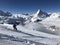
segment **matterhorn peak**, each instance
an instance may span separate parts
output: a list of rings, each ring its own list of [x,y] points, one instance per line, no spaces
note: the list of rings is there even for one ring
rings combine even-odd
[[[40,13],[41,11],[42,13],[41,9],[37,9],[39,10],[35,13],[34,17],[37,17]]]
[[[39,10],[35,13],[34,17],[39,17],[42,18],[50,16],[45,12],[40,9],[37,9]]]
[[[41,20],[49,16],[46,12],[44,12],[40,9],[38,9],[38,10],[34,15],[32,19],[31,18],[32,22],[33,22],[38,19]]]

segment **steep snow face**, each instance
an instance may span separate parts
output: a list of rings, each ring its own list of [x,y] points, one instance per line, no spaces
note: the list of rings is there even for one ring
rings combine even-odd
[[[43,18],[48,16],[48,14],[47,13],[42,11],[43,10],[38,9],[37,13],[33,16],[36,17],[38,17],[36,16]]]
[[[55,13],[54,12],[51,16],[42,21],[42,23],[50,25],[54,25],[60,27],[59,24],[60,26],[60,14]]]
[[[30,20],[33,22],[37,20],[38,19],[42,20],[43,19],[49,16],[46,12],[44,12],[39,9],[36,14],[34,14],[33,18]]]
[[[59,33],[60,31],[60,14],[54,13],[52,14],[51,15],[51,16],[45,19],[41,22],[39,23],[41,23],[46,26],[46,27],[52,31]]]
[[[45,21],[53,21],[57,19],[60,17],[60,14],[55,13],[51,14],[51,16],[45,19]],[[44,20],[43,21],[44,21]]]

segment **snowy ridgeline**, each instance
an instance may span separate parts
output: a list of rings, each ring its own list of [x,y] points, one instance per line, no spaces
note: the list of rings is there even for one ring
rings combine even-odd
[[[26,23],[32,22],[36,22],[36,20],[37,20],[41,21],[47,17],[49,17],[49,13],[48,15],[47,13],[42,11],[39,9],[36,13],[31,15],[31,14],[26,15],[28,14],[12,14],[8,12],[6,13],[2,11],[0,11],[0,23],[7,23],[11,24],[16,23],[21,23],[23,25]],[[2,14],[3,14],[3,15],[2,16]],[[14,20],[14,21],[13,22],[13,20]]]
[[[60,25],[59,27],[60,23],[59,24],[60,20],[60,14],[55,13],[51,14],[47,14],[47,13],[40,10],[38,10],[37,13],[30,15],[29,13],[28,15],[24,14],[25,15],[21,14],[13,14],[13,15],[10,13],[5,13],[1,11],[0,12],[1,13],[0,16],[0,45],[59,45],[60,43]],[[17,30],[16,32],[13,28],[13,24],[17,24]],[[5,15],[9,15],[10,16],[5,16]]]

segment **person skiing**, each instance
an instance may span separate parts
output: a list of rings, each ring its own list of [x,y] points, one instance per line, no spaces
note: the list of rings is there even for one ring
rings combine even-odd
[[[13,25],[13,29],[16,30],[17,30],[16,26],[18,25],[14,24]]]

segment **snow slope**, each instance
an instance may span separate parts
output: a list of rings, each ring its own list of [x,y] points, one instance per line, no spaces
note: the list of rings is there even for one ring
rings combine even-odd
[[[60,25],[59,21],[60,23],[60,14],[54,13],[52,14],[51,15],[51,16],[42,21],[42,23],[46,23],[49,22],[48,25],[50,22],[51,25],[55,25],[59,26]]]
[[[4,24],[0,24],[0,45],[57,45],[60,44],[60,26],[59,25],[60,25],[59,21],[60,22],[60,14],[53,13],[50,17],[48,17],[49,15],[47,13],[43,12],[44,11],[38,10],[36,14],[34,14],[34,16],[27,16],[27,15],[17,14],[15,15],[15,14],[10,17],[0,17],[2,19],[1,22],[3,22]],[[25,25],[23,26],[22,25],[19,25],[17,26],[17,31],[13,30],[13,25],[12,24],[6,24],[5,22],[7,22],[8,23],[9,22],[10,23],[9,21],[11,21],[11,23],[12,23],[12,21],[14,22],[14,21],[19,21],[19,22],[21,21],[22,24],[22,21],[25,22]],[[40,22],[33,22],[36,21],[37,19],[45,19]],[[23,18],[23,20],[21,21],[20,19]],[[52,29],[51,27],[53,27]],[[24,19],[26,19],[24,20]],[[15,20],[13,21],[13,20]],[[57,26],[55,27],[55,26]],[[54,29],[54,28],[56,28]],[[47,18],[46,17],[47,17]],[[25,22],[26,21],[26,22]],[[3,43],[4,42],[4,43]]]
[[[41,45],[45,45],[48,44],[48,45],[56,45],[57,44],[60,43],[60,40],[59,40],[60,39],[60,36],[57,35],[49,34],[48,33],[40,32],[35,30],[31,30],[29,31],[29,29],[26,29],[25,27],[21,26],[20,25],[16,27],[18,28],[18,31],[13,31],[12,29],[14,28],[12,28],[12,25],[9,25],[9,24],[0,24],[0,34],[8,35],[8,38],[10,36],[15,38],[12,39],[10,38],[10,40],[12,40],[15,39],[16,41],[21,41],[22,38],[23,42],[25,44],[25,42],[27,40],[27,44],[25,45],[30,44],[31,45],[31,43],[36,44],[36,45],[40,45],[41,44]],[[8,42],[9,43],[10,41]],[[32,42],[31,41],[32,41]],[[17,43],[18,43],[18,42]],[[18,45],[18,44],[17,44]],[[22,45],[23,45],[23,44]]]
[[[1,40],[0,38],[0,45],[27,45],[25,44],[20,42],[8,40]]]
[[[51,16],[45,19],[41,22],[39,23],[41,23],[47,27],[49,30],[49,28],[53,31],[57,32],[58,34],[60,31],[60,14],[57,13],[53,13]],[[53,28],[51,28],[52,26],[56,26]]]

